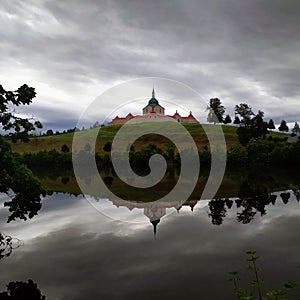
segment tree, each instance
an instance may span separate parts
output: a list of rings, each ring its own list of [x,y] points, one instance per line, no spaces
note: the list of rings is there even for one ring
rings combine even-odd
[[[236,115],[233,123],[236,124],[240,124],[241,123],[240,118]]]
[[[69,147],[65,144],[63,144],[62,148],[61,146],[61,151],[65,153],[68,153],[70,151]]]
[[[18,218],[25,220],[32,217],[37,214],[41,207],[41,194],[45,195],[45,191],[42,187],[40,182],[25,165],[21,164],[17,157],[12,151],[9,143],[0,137],[0,163],[1,167],[0,178],[0,192],[13,195],[10,201],[5,202],[4,206],[9,207],[9,210],[12,214],[8,217],[7,223]],[[36,94],[34,90],[26,85],[21,86],[17,91],[6,91],[0,84],[0,122],[3,130],[10,130],[9,136],[15,141],[20,138],[25,141],[29,140],[28,133],[37,127],[41,129],[42,125],[39,121],[33,123],[28,119],[19,117],[14,114],[13,106],[25,105],[29,105]]]
[[[298,123],[296,121],[294,125],[294,126],[292,130],[292,131],[294,134],[298,134],[300,131],[300,127]]]
[[[7,291],[3,292],[0,293],[0,299],[7,300],[22,300],[26,299],[35,300],[44,300],[47,298],[46,297],[42,295],[40,290],[38,288],[36,283],[34,283],[30,278],[27,282],[19,281],[14,282],[10,282],[7,286]]]
[[[235,112],[242,117],[241,123],[245,125],[247,125],[250,120],[252,115],[254,115],[252,108],[245,103],[241,103],[240,105],[236,105],[235,108]]]
[[[272,119],[270,119],[268,123],[268,128],[272,130],[276,128],[275,127],[274,123]]]
[[[285,120],[282,120],[280,125],[278,129],[280,131],[284,132],[288,132],[289,130],[289,126],[288,128],[287,124]]]
[[[265,139],[265,137],[268,131],[268,123],[263,121],[264,114],[265,113],[259,110],[256,116],[252,118],[250,122],[251,122],[250,126],[252,127],[253,131],[253,137],[255,138],[259,138]]]
[[[54,130],[51,129],[47,130],[46,135],[53,135],[53,131]]]
[[[207,119],[208,122],[216,124],[215,123],[223,122],[223,116],[225,112],[225,109],[223,105],[221,104],[221,100],[217,98],[211,98],[210,101],[209,105],[207,108],[208,112],[209,111]]]
[[[223,124],[228,124],[232,123],[231,117],[227,114],[223,122],[225,123]]]
[[[255,115],[252,119],[247,117],[246,116],[246,121],[243,126],[239,127],[237,130],[238,138],[241,144],[245,146],[247,145],[249,141],[253,138],[255,139],[260,138],[265,139],[266,133],[267,133],[268,125],[267,123],[263,121],[264,112],[260,111],[258,111],[257,115]]]
[[[31,119],[18,117],[15,113],[15,107],[22,105],[27,105],[31,104],[33,99],[36,95],[34,88],[28,86],[24,84],[19,88],[15,91],[6,91],[1,84],[0,87],[0,125],[2,125],[2,129],[6,131],[10,131],[9,134],[13,141],[20,139],[27,141],[29,140],[28,135],[29,132],[34,130],[37,128],[42,128],[42,125],[39,121],[31,122]]]

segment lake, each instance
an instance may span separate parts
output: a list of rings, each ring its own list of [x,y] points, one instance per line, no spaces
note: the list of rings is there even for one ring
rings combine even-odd
[[[241,197],[241,189],[227,184],[228,191],[240,190],[237,195],[212,201],[192,199],[182,205],[175,207],[168,206],[161,210],[148,202],[139,201],[127,206],[116,203],[113,199],[86,197],[69,193],[56,192],[43,198],[42,207],[37,216],[25,222],[17,220],[7,224],[8,209],[3,207],[3,203],[7,198],[6,194],[1,196],[1,232],[14,238],[15,247],[10,256],[1,259],[0,290],[4,290],[6,285],[11,281],[32,279],[47,298],[52,300],[113,299],[236,299],[227,272],[237,270],[242,280],[238,283],[243,287],[248,287],[248,283],[254,278],[253,274],[244,268],[247,266],[245,251],[255,249],[260,257],[257,264],[266,271],[260,276],[265,279],[267,288],[280,288],[285,281],[299,279],[300,240],[299,235],[300,216],[299,191],[296,178],[287,179],[280,185],[280,180],[265,193],[251,193],[244,187],[245,194]],[[154,218],[151,224],[151,214],[162,214],[159,222]],[[65,179],[65,187],[71,182]],[[51,180],[46,180],[51,186]]]

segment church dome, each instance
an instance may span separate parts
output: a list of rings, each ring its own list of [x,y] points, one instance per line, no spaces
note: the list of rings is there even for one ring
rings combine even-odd
[[[155,98],[155,94],[154,87],[152,93],[152,98],[150,99],[148,104],[152,106],[153,107],[157,106],[159,103],[157,99]]]

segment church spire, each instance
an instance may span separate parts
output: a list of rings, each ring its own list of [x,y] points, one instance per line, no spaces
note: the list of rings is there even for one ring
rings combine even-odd
[[[160,219],[155,219],[157,220],[149,221],[152,223],[153,227],[154,238],[156,235],[157,229],[157,225],[160,221]]]
[[[155,94],[154,87],[153,85],[152,98],[155,98]]]

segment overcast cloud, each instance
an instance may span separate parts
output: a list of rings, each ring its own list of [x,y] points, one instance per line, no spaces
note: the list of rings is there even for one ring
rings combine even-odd
[[[38,94],[34,104],[25,110],[40,118],[47,126],[56,129],[74,126],[83,109],[97,96],[112,86],[130,79],[151,76],[165,77],[183,82],[198,91],[207,102],[213,97],[219,97],[231,115],[236,104],[247,101],[255,110],[262,109],[268,118],[272,118],[278,123],[282,119],[292,122],[300,120],[300,87],[299,82],[300,58],[299,54],[300,0],[287,1],[235,0],[170,1],[118,0],[111,1],[87,0],[45,1],[31,0],[25,1],[3,0],[0,5],[0,38],[1,68],[0,83],[8,89],[16,89],[19,85],[26,83],[35,87]],[[121,98],[109,103],[103,103],[104,107],[109,110],[122,103]],[[197,102],[189,104],[191,110],[197,110]],[[99,119],[104,117],[103,111],[99,111]],[[160,86],[156,86],[158,100]],[[152,86],[148,86],[150,97]]]

